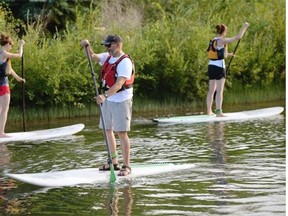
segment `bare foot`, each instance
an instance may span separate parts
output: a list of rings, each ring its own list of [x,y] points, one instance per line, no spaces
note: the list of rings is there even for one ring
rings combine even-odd
[[[225,117],[227,116],[222,113],[220,113],[215,116],[217,117]]]
[[[215,113],[211,112],[206,114],[210,116],[215,115]]]
[[[12,137],[6,134],[0,134],[0,138],[7,138]]]

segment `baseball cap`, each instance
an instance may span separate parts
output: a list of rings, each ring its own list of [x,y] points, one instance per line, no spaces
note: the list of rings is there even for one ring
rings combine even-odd
[[[113,43],[122,42],[122,38],[119,36],[115,34],[111,34],[107,36],[106,37],[101,43],[101,45],[107,45]]]

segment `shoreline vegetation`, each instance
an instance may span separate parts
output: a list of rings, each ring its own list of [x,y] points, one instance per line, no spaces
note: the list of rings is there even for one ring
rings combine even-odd
[[[82,117],[97,116],[99,107],[92,100],[94,96],[93,85],[87,59],[80,45],[80,41],[85,38],[89,39],[96,53],[106,51],[100,42],[107,34],[115,33],[123,37],[124,51],[132,56],[135,64],[136,72],[134,91],[133,116],[156,116],[206,112],[206,97],[208,89],[207,69],[208,65],[207,48],[210,39],[215,37],[215,26],[220,23],[226,24],[229,29],[228,37],[236,34],[244,22],[249,22],[250,26],[242,39],[228,74],[224,93],[223,112],[240,104],[255,104],[270,101],[285,101],[286,61],[285,40],[286,36],[285,21],[285,1],[232,0],[226,1],[214,1],[212,5],[210,0],[189,1],[177,0],[169,1],[165,0],[145,1],[126,1],[110,0],[74,1],[63,0],[59,1],[40,1],[36,4],[32,1],[8,1],[0,3],[0,30],[5,32],[11,36],[16,44],[20,38],[25,40],[24,56],[23,61],[12,61],[13,70],[20,75],[22,67],[25,79],[25,92],[26,122]],[[10,109],[7,123],[21,121],[22,117],[23,90],[21,85],[16,84],[15,80],[10,79],[11,95]],[[229,45],[229,51],[233,51],[237,43]],[[94,64],[94,69],[97,73],[100,69],[99,64]],[[14,46],[13,51],[19,48]]]
[[[164,101],[160,101],[145,99],[138,99],[136,94],[134,95],[133,104],[133,116],[144,116],[142,117],[161,116],[185,115],[206,114],[206,100],[189,102],[171,98]],[[247,89],[239,86],[231,88],[226,88],[224,92],[224,103],[223,105],[224,109],[231,110],[236,107],[243,105],[251,106],[259,104],[265,104],[274,103],[285,104],[286,97],[285,92],[285,86],[275,84],[265,89],[257,87],[258,86]],[[44,108],[37,109],[36,107],[31,108],[26,108],[25,113],[25,121],[33,122],[42,121],[57,121],[63,119],[76,118],[99,117],[99,106],[94,102],[92,101],[84,107],[66,107],[68,106],[42,109]],[[13,123],[17,123],[23,121],[23,110],[20,106],[19,108],[11,107],[8,119],[8,122]]]

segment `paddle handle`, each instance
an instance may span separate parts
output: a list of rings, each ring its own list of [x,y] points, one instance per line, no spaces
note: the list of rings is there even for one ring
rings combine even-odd
[[[228,74],[229,68],[231,63],[234,58],[234,56],[237,50],[240,43],[241,39],[244,35],[246,32],[249,25],[248,25],[244,31],[242,36],[241,37],[238,41],[233,53],[233,55],[230,60],[227,67],[226,72],[226,76]],[[245,23],[246,25],[249,23]]]
[[[25,133],[26,129],[26,123],[25,119],[26,119],[25,115],[26,111],[25,104],[25,86],[23,81],[22,84],[22,118],[23,130]],[[24,76],[24,54],[22,54],[21,61],[21,73],[22,79],[26,78]]]
[[[242,39],[239,39],[233,53],[233,55],[230,60],[227,67],[226,72],[226,76],[228,74],[229,68],[231,63],[234,58],[234,56],[238,48],[239,44],[241,40]]]
[[[88,60],[91,74],[94,84],[94,88],[96,96],[96,97],[99,96],[99,92],[97,87],[97,83],[96,79],[95,74],[91,60],[91,56],[89,50],[88,52],[87,46],[84,46],[85,50]],[[110,159],[112,164],[110,148],[108,144],[108,140],[106,132],[106,128],[103,116],[102,110],[102,106],[100,105],[99,104],[100,116],[103,128],[104,135],[106,146],[107,144],[108,158],[109,162],[110,161]]]

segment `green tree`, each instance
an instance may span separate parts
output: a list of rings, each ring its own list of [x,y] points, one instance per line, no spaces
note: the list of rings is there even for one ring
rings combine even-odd
[[[161,102],[166,100],[193,101],[204,101],[208,87],[207,69],[208,63],[206,50],[210,39],[215,36],[215,26],[219,23],[225,23],[229,29],[229,36],[237,34],[245,20],[251,24],[240,43],[236,56],[231,65],[227,80],[230,86],[236,85],[248,89],[259,86],[264,88],[272,84],[285,85],[285,1],[230,0],[218,1],[203,0],[199,1],[180,0],[166,1],[162,0],[148,1],[132,1],[102,0],[83,3],[64,1],[45,1],[45,16],[35,15],[33,22],[28,22],[24,25],[19,19],[15,19],[6,8],[1,7],[0,29],[7,32],[17,39],[19,33],[17,29],[19,25],[25,26],[25,60],[27,103],[32,106],[43,107],[48,106],[52,108],[60,106],[83,107],[90,103],[94,95],[93,84],[85,55],[79,44],[82,39],[86,38],[90,40],[95,52],[102,52],[106,50],[99,43],[107,34],[116,33],[122,36],[124,41],[124,51],[132,56],[135,62],[136,70],[135,97],[154,99]],[[21,104],[21,95],[14,94],[12,102],[13,105]],[[14,85],[13,79],[10,85],[14,92],[21,91],[21,85]],[[54,28],[55,32],[47,34],[46,30],[49,22],[54,23],[50,29]],[[13,61],[14,69],[19,72],[21,67],[20,61]],[[237,43],[228,46],[231,52]],[[66,17],[64,11],[71,11],[70,15]],[[94,65],[96,73],[100,68],[98,65]],[[48,19],[50,13],[52,18]]]

